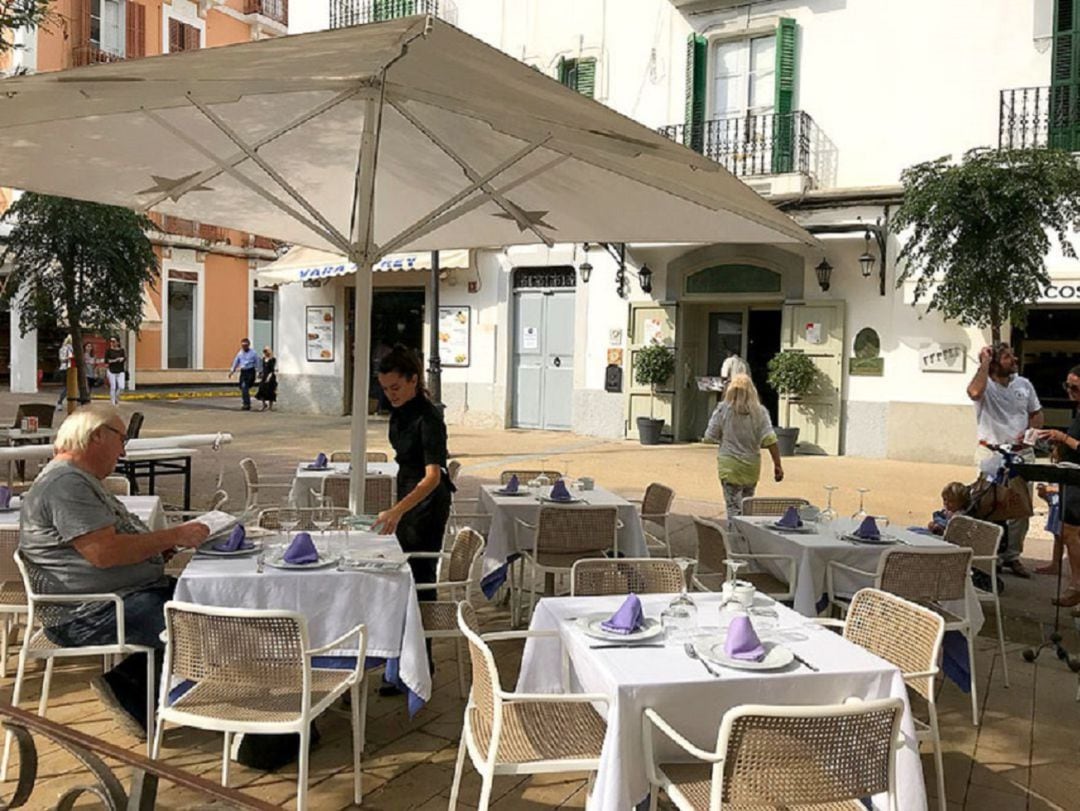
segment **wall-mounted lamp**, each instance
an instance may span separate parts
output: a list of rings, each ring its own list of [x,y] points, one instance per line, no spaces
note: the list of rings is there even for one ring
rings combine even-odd
[[[826,258],[823,257],[822,261],[815,267],[815,271],[818,283],[823,292],[829,290],[831,281],[831,275],[833,268],[828,262]]]
[[[587,284],[589,281],[593,267],[586,258],[586,260],[580,264],[579,269],[580,275],[583,283]]]
[[[870,251],[870,235],[869,230],[864,232],[864,252],[859,256],[858,260],[861,267],[861,271],[863,278],[869,278],[872,274],[875,263],[875,259],[873,255]]]
[[[652,278],[653,272],[647,265],[643,264],[637,275],[642,292],[648,294],[652,292]]]
[[[640,271],[636,272],[628,269],[626,265],[626,243],[601,243],[583,243],[583,249],[587,257],[578,267],[583,283],[588,283],[593,267],[588,260],[588,252],[594,245],[605,249],[616,263],[616,292],[622,298],[627,299],[630,292],[627,277],[628,273],[637,277],[643,293],[650,294],[653,288],[652,283],[653,271],[646,265],[642,265]]]

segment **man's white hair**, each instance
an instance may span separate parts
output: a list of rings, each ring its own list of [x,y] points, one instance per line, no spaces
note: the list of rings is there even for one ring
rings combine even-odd
[[[58,452],[74,452],[86,450],[94,434],[103,426],[115,421],[123,422],[119,410],[111,405],[101,404],[92,404],[81,407],[63,421],[56,435],[54,445]]]

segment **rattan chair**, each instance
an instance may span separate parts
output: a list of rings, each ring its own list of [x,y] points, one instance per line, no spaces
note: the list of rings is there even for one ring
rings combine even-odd
[[[373,475],[365,477],[364,513],[374,515],[389,509],[393,504],[393,478],[389,476]],[[327,498],[334,507],[348,507],[350,503],[350,477],[341,475],[332,475],[321,478],[319,491],[312,491],[325,505]]]
[[[1001,653],[1002,673],[1005,687],[1009,687],[1009,681],[1001,605],[999,596],[997,572],[998,558],[997,552],[1003,532],[1002,526],[964,516],[957,515],[947,523],[943,538],[947,542],[971,549],[973,567],[985,573],[989,578],[990,592],[975,587],[975,592],[980,602],[993,604],[996,618],[998,639]]]
[[[593,704],[609,704],[608,696],[601,694],[521,694],[503,691],[494,657],[485,640],[522,634],[496,634],[480,637],[475,613],[470,604],[462,602],[458,608],[458,624],[469,645],[473,677],[462,730],[449,804],[451,811],[456,808],[466,753],[482,779],[478,811],[487,810],[495,776],[571,772],[593,772],[597,770],[607,726]]]
[[[278,500],[287,495],[292,489],[292,483],[278,480],[268,481],[260,475],[256,463],[252,458],[248,457],[241,460],[239,464],[244,477],[245,491],[245,511],[250,512],[256,510],[261,506],[268,506],[264,498],[260,503],[261,497],[272,496]]]
[[[122,476],[111,475],[106,477],[102,481],[103,486],[106,491],[114,495],[121,496],[130,496],[131,484],[127,478]]]
[[[449,552],[430,552],[410,553],[406,556],[411,559],[425,559],[437,558],[439,562],[436,583],[416,583],[417,592],[434,591],[437,599],[418,602],[425,639],[450,638],[455,639],[460,694],[464,698],[467,694],[464,639],[457,622],[457,606],[459,602],[471,600],[474,581],[473,574],[476,562],[483,552],[486,539],[474,530],[467,528],[459,531]]]
[[[525,485],[530,481],[541,476],[547,477],[552,484],[564,476],[561,472],[550,470],[519,470],[506,470],[501,472],[500,477],[500,483],[505,485],[516,475],[521,485]]]
[[[143,413],[137,411],[132,414],[126,430],[126,435],[128,440],[139,439],[145,418]]]
[[[783,571],[787,579],[786,583],[767,571],[740,571],[739,578],[753,584],[757,590],[777,600],[793,601],[796,587],[797,561],[793,556],[774,554],[751,554],[733,553],[728,550],[724,529],[715,522],[693,515],[698,540],[697,567],[691,582],[695,587],[704,591],[718,591],[727,577],[724,560],[740,560],[760,565],[770,565]]]
[[[843,572],[865,581],[871,580],[874,588],[899,596],[930,609],[942,616],[945,623],[945,631],[957,631],[963,634],[967,642],[970,672],[970,690],[973,725],[978,726],[978,703],[974,648],[975,635],[968,611],[966,592],[970,579],[972,552],[970,548],[908,547],[886,549],[880,556],[876,573],[867,572],[835,561],[829,561],[826,571],[826,588],[829,601],[843,612],[847,610],[848,601],[838,591],[835,584],[837,574]],[[963,613],[958,615],[944,608],[941,604],[949,600],[962,607]]]
[[[755,496],[742,499],[740,508],[742,516],[782,516],[791,505],[797,508],[807,506],[811,503],[806,498],[788,497],[761,497]]]
[[[845,622],[823,619],[818,623],[842,627],[844,638],[898,667],[908,687],[924,699],[928,705],[929,724],[914,717],[917,739],[931,741],[935,764],[939,811],[945,811],[946,803],[941,743],[936,706],[934,683],[939,670],[938,664],[945,625],[941,616],[927,608],[883,591],[867,588],[854,594]]]
[[[24,624],[28,609],[26,593],[22,577],[14,559],[14,554],[18,548],[20,532],[17,527],[0,529],[0,616],[2,620],[0,627],[0,677],[6,678],[9,652],[9,645],[21,624]]]
[[[361,756],[364,746],[367,695],[364,666],[367,638],[366,627],[361,623],[327,645],[311,648],[305,616],[292,611],[233,609],[171,601],[165,604],[166,648],[157,720],[150,757],[159,758],[165,723],[223,732],[222,785],[228,786],[231,744],[234,733],[298,734],[300,739],[297,787],[297,810],[307,808],[310,724],[346,692],[351,694],[354,802],[362,801]],[[313,658],[343,647],[356,640],[356,664],[347,670],[314,667]],[[178,697],[172,694],[173,679],[195,683]]]
[[[668,520],[675,493],[671,488],[656,482],[648,484],[642,499],[630,499],[632,503],[638,504],[647,547],[663,550],[664,555],[670,558],[672,554],[669,536]]]
[[[12,706],[18,706],[22,696],[28,662],[32,659],[46,661],[39,699],[37,714],[45,717],[55,660],[79,657],[127,656],[138,653],[146,656],[147,674],[146,718],[153,719],[154,703],[154,648],[127,643],[124,618],[124,605],[121,597],[111,593],[59,593],[62,588],[54,579],[37,567],[25,561],[20,551],[13,552],[13,559],[22,577],[27,603],[26,638],[21,648],[11,702]],[[79,646],[60,646],[47,638],[42,628],[66,621],[67,617],[59,613],[59,606],[72,606],[97,603],[112,604],[115,611],[116,643]],[[5,737],[3,757],[0,763],[0,781],[6,781],[12,740],[9,732]]]
[[[367,451],[365,454],[365,459],[366,463],[385,463],[389,461],[388,453],[383,451]]]
[[[722,808],[797,808],[861,811],[863,798],[884,792],[888,797],[888,808],[897,810],[895,757],[904,740],[899,729],[905,705],[899,697],[830,705],[793,706],[743,705],[727,710],[721,722],[715,751],[702,750],[688,741],[651,708],[644,709],[643,730],[647,776],[651,786],[650,811],[656,810],[659,792],[663,789],[676,807],[685,811],[718,811]],[[682,762],[659,763],[654,739],[657,730],[679,748]],[[698,762],[685,762],[687,756]]]
[[[347,450],[337,450],[331,452],[329,456],[329,462],[334,463],[351,463],[351,451]]]
[[[541,577],[549,574],[556,577],[570,574],[573,564],[578,560],[601,557],[609,554],[618,555],[617,531],[621,525],[615,507],[584,507],[545,504],[540,507],[537,523],[533,524],[520,519],[516,520],[515,531],[519,533],[523,530],[533,531],[532,544],[519,542],[515,546],[520,551],[523,568],[521,586],[513,589],[512,622],[516,628],[519,623],[522,598],[521,591],[528,580],[529,604],[527,616],[532,616]]]
[[[679,566],[674,560],[659,558],[623,558],[617,559],[600,558],[579,560],[574,563],[571,570],[571,596],[591,596],[636,594],[679,593],[683,590],[685,582]]]
[[[350,516],[349,509],[342,507],[331,507],[325,508],[311,507],[294,508],[299,515],[299,521],[296,527],[289,531],[317,531],[318,528],[314,522],[315,512],[322,509],[331,510],[334,520],[328,529],[337,530],[348,528],[344,520]],[[264,529],[282,532],[283,528],[280,519],[280,511],[286,508],[272,507],[261,509],[258,515],[257,526]]]

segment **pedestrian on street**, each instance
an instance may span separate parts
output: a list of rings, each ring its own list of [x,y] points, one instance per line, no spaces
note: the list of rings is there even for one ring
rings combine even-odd
[[[109,345],[105,353],[105,359],[107,366],[107,374],[110,392],[110,400],[113,406],[119,405],[120,393],[125,389],[126,377],[126,352],[122,347],[118,337],[114,336],[109,339]]]
[[[277,389],[276,366],[276,359],[270,346],[264,346],[259,386],[255,396],[262,404],[262,410],[273,410],[273,406],[276,401]]]
[[[241,348],[235,357],[228,375],[230,379],[235,372],[239,371],[239,384],[242,400],[242,410],[251,411],[251,401],[250,390],[255,384],[257,371],[259,364],[259,356],[251,347],[250,341],[247,337],[241,340]]]
[[[1067,550],[1070,573],[1069,589],[1053,603],[1065,607],[1080,606],[1080,488],[1065,485],[1060,497],[1061,521],[1060,533],[1063,546]],[[1040,431],[1040,438],[1053,442],[1060,462],[1080,464],[1080,370],[1080,366],[1074,366],[1069,372],[1063,385],[1074,407],[1074,415],[1067,432],[1052,429]]]
[[[1035,463],[1034,449],[1023,441],[1027,429],[1042,429],[1044,422],[1042,407],[1032,383],[1018,374],[1018,360],[1013,349],[1006,342],[984,347],[979,354],[979,366],[967,389],[968,396],[975,403],[978,443],[977,458],[980,475],[994,478],[1003,461],[1000,454],[986,445],[1004,446],[1027,463]],[[1029,526],[1029,517],[1006,521],[1005,546],[998,552],[1002,568],[1020,577],[1027,578],[1032,576],[1020,560]]]
[[[60,377],[61,377],[61,387],[56,406],[56,410],[62,410],[66,399],[68,395],[67,388],[67,371],[71,366],[74,354],[73,345],[73,340],[70,334],[62,342],[58,353]]]
[[[89,396],[92,391],[99,383],[98,377],[100,362],[96,356],[94,351],[94,347],[92,343],[86,341],[83,348],[83,360],[85,371]]]

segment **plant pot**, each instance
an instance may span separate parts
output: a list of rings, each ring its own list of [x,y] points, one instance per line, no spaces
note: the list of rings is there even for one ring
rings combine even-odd
[[[643,445],[655,445],[660,444],[660,438],[665,420],[646,417],[638,417],[636,421],[638,430],[640,443]]]
[[[781,457],[789,457],[795,455],[800,428],[795,428],[776,428],[775,433],[777,437],[777,443]]]

